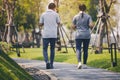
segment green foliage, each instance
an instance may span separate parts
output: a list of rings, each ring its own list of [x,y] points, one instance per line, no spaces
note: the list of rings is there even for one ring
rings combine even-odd
[[[18,24],[16,25],[17,27],[24,26],[24,29],[30,29],[34,27],[36,23],[34,22],[36,22],[35,19],[36,18],[34,12],[33,14],[31,10],[31,13],[29,7],[30,9],[29,5],[30,7],[30,2],[26,3],[28,2],[24,2],[24,3],[23,5],[23,1],[19,1],[19,4],[18,2],[15,10],[15,14],[14,12],[15,16],[15,20],[14,18],[15,22],[15,24]],[[29,0],[25,0],[27,1]]]
[[[59,13],[63,23],[64,24],[68,27],[70,27],[72,23],[72,18],[79,12],[79,8],[78,7],[80,3],[82,3],[86,4],[87,8],[87,11],[86,12],[90,14],[92,17],[94,22],[95,20],[96,22],[96,17],[97,13],[96,9],[96,5],[98,5],[98,0],[72,0],[68,1],[70,0],[63,1],[65,0],[61,0],[60,3],[59,9]]]
[[[100,0],[89,0],[87,4],[87,9],[88,13],[92,16],[93,21],[96,21],[97,19],[97,9],[98,1]]]
[[[87,64],[93,67],[102,68],[112,71],[119,72],[120,72],[120,65],[119,67],[120,63],[118,62],[117,66],[118,65],[119,66],[114,67],[112,67],[112,63],[111,62],[110,63],[111,59],[99,59],[97,60],[98,59],[95,60],[90,62]],[[119,62],[120,61],[119,57],[118,60]]]
[[[15,62],[10,58],[2,51],[0,51],[0,79],[3,80],[33,80],[33,78],[27,73]]]
[[[0,73],[1,71],[0,77],[3,77],[0,79],[5,80],[19,80],[12,72],[12,71],[7,69],[5,66],[0,63]]]
[[[0,49],[7,53],[8,54],[12,53],[11,52],[10,49],[12,46],[13,45],[6,43],[8,42],[0,42]]]
[[[62,20],[63,24],[67,25],[67,27],[70,27],[72,22],[72,18],[73,18],[76,13],[77,15],[78,10],[79,12],[78,7],[78,3],[79,5],[78,1],[74,0],[68,1],[70,0],[63,1],[65,0],[61,0],[60,2],[59,11],[60,16]]]
[[[42,13],[45,8],[45,5],[41,4],[42,2],[47,3],[46,0],[34,0],[36,1],[28,0],[19,0],[17,4],[18,4],[16,7],[16,12],[15,13],[16,15],[15,20],[18,27],[20,26],[24,26],[25,31],[27,29],[33,29],[36,25],[37,24],[38,24],[39,15]]]
[[[46,8],[47,0],[34,0],[36,1],[30,0],[17,0],[15,4],[14,19],[15,26],[16,26],[18,30],[20,26],[23,26],[25,30],[26,29],[33,29],[36,25],[37,23],[38,25],[39,16],[45,9]],[[5,27],[4,27],[7,21],[6,22],[7,18],[6,11],[1,11],[1,8],[0,11],[0,28],[4,30]],[[0,7],[3,8],[3,5],[2,0],[0,0]],[[12,3],[14,1],[12,0],[8,0],[8,2]]]
[[[48,0],[17,0],[16,2],[14,14],[14,20],[15,24],[18,28],[18,30],[20,26],[23,26],[25,30],[26,29],[30,29],[36,27],[37,24],[38,26],[39,17],[43,11],[44,12],[46,9],[46,7],[48,3]],[[60,0],[59,6],[59,10],[58,8],[60,16],[63,23],[65,25],[69,28],[70,27],[72,23],[72,19],[74,15],[76,15],[79,11],[78,6],[81,2],[82,3],[86,4],[87,8],[87,13],[89,13],[92,17],[94,22],[95,20],[96,22],[97,16],[96,18],[97,14],[96,7],[98,5],[98,1],[100,0],[67,0],[63,1],[65,0]],[[0,22],[0,27],[1,29],[4,28],[4,27],[6,23],[6,12],[2,13],[4,14],[0,14],[1,21]],[[113,7],[110,13],[110,14],[115,15],[115,13],[113,12],[116,12],[112,10],[114,10]],[[2,0],[0,0],[0,6],[3,7]],[[113,27],[116,24],[115,21],[112,21],[112,24],[114,24]],[[106,0],[109,5],[110,1],[108,0]],[[12,0],[7,0],[10,1],[14,1]],[[111,19],[114,20],[116,19]]]
[[[4,10],[3,9],[2,3],[3,5],[2,0],[0,0],[0,28],[2,32],[3,29],[6,21],[5,17],[6,19],[6,14]]]
[[[88,66],[89,65],[93,67],[101,68],[106,69],[111,71],[120,72],[120,58],[119,60],[120,56],[120,52],[117,51],[117,66],[116,67],[112,67],[111,56],[111,54],[107,51],[109,50],[103,50],[103,53],[101,54],[89,54]]]

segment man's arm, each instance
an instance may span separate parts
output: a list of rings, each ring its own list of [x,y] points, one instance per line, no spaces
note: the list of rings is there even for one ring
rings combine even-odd
[[[71,29],[75,30],[76,29],[76,25],[72,24]]]
[[[43,23],[39,23],[38,25],[40,30],[41,30],[44,24]]]
[[[38,26],[41,27],[44,25],[44,18],[42,14],[39,20]]]
[[[62,25],[61,23],[60,23],[61,22],[57,23],[60,28]]]

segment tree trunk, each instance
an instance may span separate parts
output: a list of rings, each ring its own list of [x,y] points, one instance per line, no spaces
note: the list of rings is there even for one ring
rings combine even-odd
[[[105,31],[106,33],[105,29],[107,29],[106,26],[107,28],[107,24],[106,19],[107,21],[106,16],[106,11],[107,5],[105,0],[99,0],[99,3],[100,13],[102,13],[102,15],[98,17],[102,18],[102,20],[101,25],[98,26],[100,26],[98,39],[97,48],[95,53],[102,53],[103,45],[103,39],[105,35]]]
[[[14,28],[14,24],[13,19],[14,15],[15,1],[15,0],[14,1],[10,3],[9,0],[3,0],[4,6],[5,4],[5,9],[7,14],[7,18],[6,27],[4,39],[5,40],[9,43],[12,43],[12,37],[15,31]]]
[[[107,22],[109,17],[108,14],[110,10],[111,6],[113,2],[111,2],[109,6],[108,5],[106,2],[106,0],[99,0],[99,5],[100,11],[102,14],[102,15],[98,17],[102,18],[102,25],[100,26],[99,35],[98,40],[99,38],[96,52],[98,53],[102,53],[103,45],[103,39],[105,35],[106,32],[107,35],[107,39],[108,47],[109,49],[110,45],[109,41],[110,43],[109,39],[109,35],[110,35],[108,30],[108,26]],[[111,1],[112,1],[112,0],[111,0]]]
[[[105,28],[104,22],[102,26],[100,26],[100,28],[98,37],[98,41],[96,53],[102,53],[103,40],[105,30],[104,32],[104,28]]]

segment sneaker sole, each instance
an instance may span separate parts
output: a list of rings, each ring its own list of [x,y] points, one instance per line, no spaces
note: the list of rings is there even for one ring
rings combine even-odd
[[[82,64],[81,66],[76,67],[79,69],[83,68],[82,67]]]

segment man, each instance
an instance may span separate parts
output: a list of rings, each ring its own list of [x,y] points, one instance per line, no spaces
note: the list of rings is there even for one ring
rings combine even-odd
[[[46,65],[46,69],[53,69],[54,68],[53,65],[55,53],[55,44],[57,36],[57,27],[60,23],[60,19],[58,13],[55,12],[56,8],[56,5],[54,3],[50,3],[48,6],[48,10],[42,14],[40,18],[40,23],[39,21],[40,25],[40,26],[44,25],[43,32],[42,31],[43,45],[43,54]],[[50,62],[48,59],[48,49],[47,51],[48,47],[48,46],[50,42]]]

